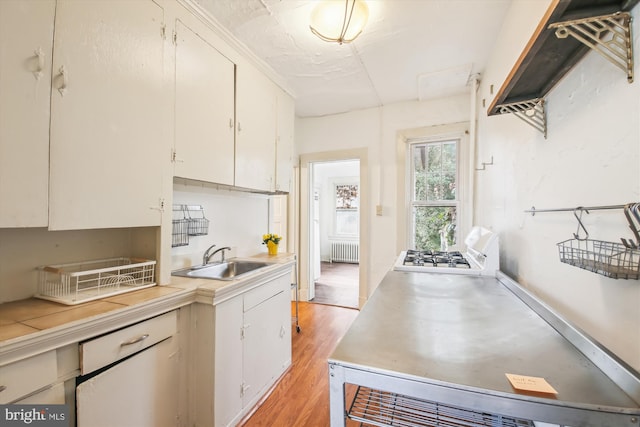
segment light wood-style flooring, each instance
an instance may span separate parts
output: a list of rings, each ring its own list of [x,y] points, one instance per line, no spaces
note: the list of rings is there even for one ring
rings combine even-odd
[[[245,419],[243,427],[329,427],[329,393],[327,360],[339,341],[358,314],[358,310],[327,305],[299,302],[299,324],[302,332],[296,333],[294,321],[292,325],[292,365],[262,404],[250,417]],[[291,313],[295,313],[293,304]]]
[[[359,292],[359,265],[348,263],[335,263],[321,262],[321,275],[315,283],[315,298],[310,302],[354,308],[358,308]]]

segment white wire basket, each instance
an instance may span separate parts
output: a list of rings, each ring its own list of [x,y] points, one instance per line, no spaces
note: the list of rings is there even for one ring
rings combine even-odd
[[[156,260],[122,257],[38,267],[39,276],[38,281],[38,292],[35,297],[53,301],[68,305],[73,305],[149,287],[156,285],[154,280]]]
[[[628,248],[621,244],[612,242],[588,239],[584,240],[572,239],[557,243],[558,246],[560,261],[564,263],[615,279],[640,279],[640,250]]]

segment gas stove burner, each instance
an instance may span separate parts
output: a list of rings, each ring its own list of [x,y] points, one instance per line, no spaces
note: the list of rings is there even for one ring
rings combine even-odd
[[[446,252],[444,251],[416,250],[408,250],[403,261],[405,265],[421,266],[427,268],[434,267],[472,268],[469,263],[459,251]]]

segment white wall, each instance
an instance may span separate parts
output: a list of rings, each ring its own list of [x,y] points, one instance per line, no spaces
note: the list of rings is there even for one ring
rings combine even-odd
[[[411,129],[433,126],[445,123],[457,123],[469,120],[469,95],[459,95],[426,102],[405,102],[383,107],[356,111],[337,115],[316,118],[296,119],[296,152],[300,155],[329,151],[338,151],[347,149],[366,148],[368,153],[369,189],[370,203],[360,208],[369,210],[370,222],[366,231],[369,235],[369,254],[368,271],[365,272],[367,292],[370,295],[386,273],[390,269],[402,247],[396,240],[398,215],[405,215],[397,206],[397,185],[398,159],[396,143],[399,132]],[[382,205],[382,215],[376,216],[376,205]],[[366,232],[361,227],[361,233]]]
[[[484,98],[487,108],[548,7],[549,1],[523,0],[513,3],[490,65],[483,74],[478,94],[478,130],[475,166],[494,155],[494,165],[481,172],[475,172],[475,222],[492,228],[500,235],[502,269],[542,298],[562,315],[602,343],[634,367],[640,370],[640,281],[616,280],[560,263],[555,244],[571,237],[577,224],[571,213],[527,215],[522,211],[531,207],[546,208],[617,204],[640,201],[640,83],[628,84],[623,72],[594,53],[588,54],[548,96],[549,139],[514,116],[488,117],[481,103]],[[371,202],[361,208],[370,210],[370,257],[367,288],[370,295],[393,263],[404,239],[398,235],[398,215],[404,215],[403,208],[396,206],[397,176],[405,160],[396,154],[398,133],[408,129],[469,121],[469,94],[422,102],[410,102],[326,117],[298,119],[296,123],[296,150],[300,154],[364,147],[368,150]],[[585,220],[593,238],[617,242],[621,236],[631,237],[621,211],[591,212]],[[634,48],[638,53],[638,11],[634,11]],[[378,203],[383,209],[382,216],[375,216],[375,207]]]
[[[502,270],[540,296],[556,310],[636,368],[640,370],[640,281],[612,279],[561,263],[556,244],[571,238],[578,226],[572,212],[525,214],[523,210],[531,208],[571,208],[579,206],[616,205],[640,201],[640,83],[627,84],[625,73],[594,52],[590,52],[547,96],[548,139],[514,116],[479,116],[478,131],[478,158],[494,157],[494,165],[476,175],[476,221],[497,231],[501,237]],[[592,239],[619,242],[621,237],[632,237],[622,210],[594,211],[582,217]],[[494,59],[485,73],[478,98],[489,98],[490,84],[500,86],[506,61],[501,46],[496,46]],[[508,18],[512,22],[526,22],[532,20],[529,9],[513,7]],[[636,7],[633,13],[634,50],[638,53],[640,26],[638,22],[640,10]],[[513,24],[498,38],[502,43],[512,39]]]
[[[188,246],[175,247],[171,249],[172,270],[184,267],[200,264],[204,253],[209,246],[215,243],[216,249],[227,246],[233,249],[227,253],[227,258],[235,256],[242,257],[250,256],[267,251],[266,246],[262,245],[262,235],[268,232],[269,216],[269,197],[264,195],[219,189],[214,185],[193,185],[184,180],[178,180],[174,185],[173,204],[202,205],[204,209],[204,215],[209,221],[209,235],[190,237]],[[215,260],[219,259],[217,254]]]

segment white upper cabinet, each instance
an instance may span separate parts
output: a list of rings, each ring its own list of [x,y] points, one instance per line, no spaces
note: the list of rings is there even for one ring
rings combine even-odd
[[[1,0],[0,5],[0,215],[0,227],[47,227],[48,221],[49,128],[51,60],[55,6],[55,0],[30,1],[16,0]]]
[[[253,67],[248,65],[239,65],[237,69],[236,88],[236,106],[237,120],[236,133],[235,186],[265,191],[275,191],[276,121],[276,87],[268,78]]]
[[[276,181],[275,190],[281,192],[288,192],[292,191],[294,135],[295,109],[295,103],[292,97],[279,88],[277,100],[277,129],[276,152]]]
[[[121,2],[58,0],[55,19],[54,52],[51,100],[49,228],[54,230],[161,225],[162,175],[170,169],[170,153],[172,140],[163,123],[166,92],[163,79],[163,58],[164,44],[162,7],[150,0]]]
[[[234,139],[235,117],[234,107],[235,65],[198,34],[178,20],[176,24],[175,53],[175,153],[174,176],[230,185],[234,185]]]

